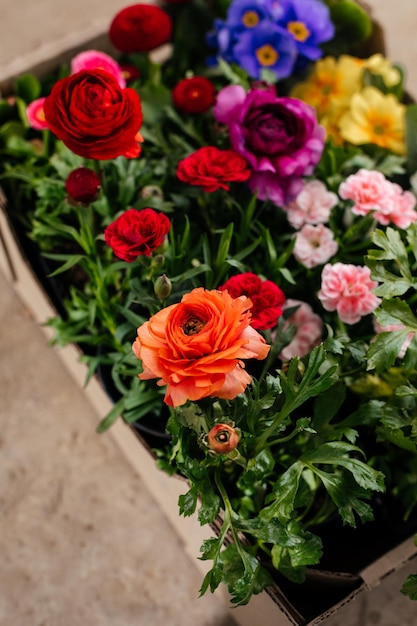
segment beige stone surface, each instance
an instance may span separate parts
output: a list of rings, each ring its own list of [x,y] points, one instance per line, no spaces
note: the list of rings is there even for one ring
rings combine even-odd
[[[0,555],[0,626],[226,626],[234,626],[226,610],[213,596],[198,598],[201,575],[183,549],[177,536],[139,478],[125,460],[110,434],[100,436],[95,433],[97,417],[88,405],[82,392],[71,379],[43,334],[0,273]]]

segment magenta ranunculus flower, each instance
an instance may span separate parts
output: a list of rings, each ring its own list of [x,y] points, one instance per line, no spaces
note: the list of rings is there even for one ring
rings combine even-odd
[[[76,55],[71,62],[71,75],[83,70],[94,70],[98,69],[105,70],[115,78],[121,88],[126,88],[126,81],[122,69],[114,59],[105,53],[97,50],[87,50]]]
[[[369,267],[358,266],[338,262],[333,265],[328,264],[323,268],[321,288],[318,297],[326,311],[336,311],[340,319],[347,324],[357,323],[362,317],[369,314],[377,308],[381,301],[373,292],[378,283],[371,280]]]
[[[322,154],[326,130],[318,124],[315,111],[312,107],[295,98],[279,97],[269,89],[252,89],[246,95],[242,88],[230,87],[220,91],[213,111],[216,119],[229,127],[229,137],[233,149],[246,158],[253,172],[249,185],[252,191],[257,192],[259,200],[269,199],[278,205],[283,205],[292,200],[302,187],[302,177],[311,175]]]
[[[41,97],[33,101],[27,106],[26,110],[26,114],[28,122],[31,127],[36,130],[43,130],[48,129],[48,125],[46,122],[44,111],[44,107],[45,97]]]

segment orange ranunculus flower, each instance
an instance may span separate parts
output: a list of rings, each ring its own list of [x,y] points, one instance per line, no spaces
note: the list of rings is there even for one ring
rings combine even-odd
[[[197,288],[182,297],[181,302],[164,308],[153,316],[138,329],[138,335],[133,345],[134,354],[142,361],[143,371],[138,377],[143,380],[159,378],[158,385],[167,385],[165,400],[166,404],[176,407],[184,404],[188,400],[195,401],[207,397],[216,397],[231,400],[244,391],[252,379],[245,370],[242,360],[250,358],[263,359],[267,356],[270,348],[260,334],[250,326],[252,301],[245,296],[233,299],[226,291],[208,290]]]

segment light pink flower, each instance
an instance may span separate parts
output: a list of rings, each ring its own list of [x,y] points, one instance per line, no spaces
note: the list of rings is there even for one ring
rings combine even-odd
[[[339,187],[339,194],[342,199],[348,199],[353,201],[352,213],[364,216],[372,212],[375,219],[378,223],[385,225],[392,223],[401,228],[406,228],[417,219],[417,214],[415,210],[416,198],[410,191],[403,191],[399,185],[391,182],[380,172],[361,169],[355,174],[348,177]]]
[[[290,225],[294,228],[298,229],[306,223],[315,224],[322,223],[326,223],[329,219],[332,208],[338,204],[338,197],[335,193],[328,191],[324,183],[318,180],[313,180],[305,183],[303,188],[298,194],[294,201],[290,202],[285,208]]]
[[[42,97],[33,101],[27,106],[26,110],[26,114],[29,125],[34,129],[39,130],[49,129],[45,119],[44,108],[45,97]]]
[[[323,325],[321,318],[315,314],[309,304],[295,299],[288,299],[283,308],[286,309],[298,306],[297,310],[289,317],[284,326],[284,329],[291,324],[295,327],[296,331],[295,335],[291,342],[283,349],[279,357],[282,361],[287,361],[295,356],[302,357],[310,352],[314,347],[320,343],[322,337]]]
[[[338,251],[338,245],[334,238],[333,232],[322,224],[315,226],[311,224],[305,224],[299,232],[297,232],[293,253],[297,260],[309,269],[325,263]]]
[[[338,262],[333,265],[329,264],[325,265],[322,272],[322,283],[318,296],[325,310],[330,311],[337,311],[340,319],[347,324],[353,324],[359,321],[361,317],[370,313],[380,304],[381,300],[371,292],[377,286],[377,282],[371,280],[370,275],[370,271],[368,267],[356,266],[352,264],[345,264]]]
[[[416,198],[411,191],[404,191],[397,183],[390,183],[392,190],[392,195],[386,201],[386,205],[381,208],[381,210],[374,213],[375,218],[380,224],[385,225],[392,223],[399,228],[406,229],[409,225],[417,220],[417,213],[415,210],[416,202]]]
[[[71,62],[71,75],[83,70],[90,70],[100,69],[106,71],[115,78],[122,89],[126,88],[126,81],[122,69],[116,61],[106,53],[94,50],[87,50],[76,55]]]
[[[374,329],[377,334],[385,332],[392,332],[405,329],[405,326],[402,324],[392,324],[384,326],[380,324],[374,319],[373,323]],[[401,348],[398,354],[398,358],[402,359],[404,357],[407,350],[413,338],[415,333],[411,331],[408,335]]]

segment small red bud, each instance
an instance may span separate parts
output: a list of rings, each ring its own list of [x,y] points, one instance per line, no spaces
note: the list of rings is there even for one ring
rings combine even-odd
[[[87,205],[96,200],[100,189],[100,180],[97,174],[92,169],[84,167],[79,167],[71,172],[67,178],[65,185],[70,201]]]
[[[228,454],[238,446],[240,440],[240,436],[238,430],[227,424],[221,423],[213,427],[207,435],[207,442],[209,449],[218,454]]]

